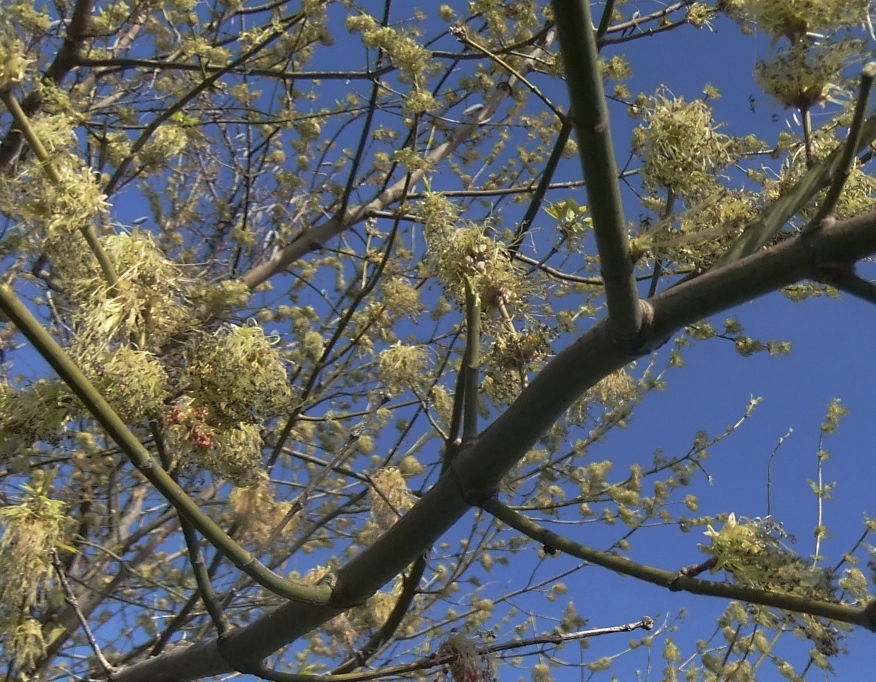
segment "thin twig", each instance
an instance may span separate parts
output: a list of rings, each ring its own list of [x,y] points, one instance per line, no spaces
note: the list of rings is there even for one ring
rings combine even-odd
[[[62,565],[58,556],[56,548],[53,547],[50,551],[51,561],[57,574],[63,590],[65,594],[65,601],[74,612],[100,665],[108,679],[112,680],[113,676],[117,669],[105,658],[95,637],[89,626],[86,618],[79,607],[77,599],[67,579]]]
[[[767,475],[767,509],[766,516],[770,517],[772,514],[771,498],[772,478],[772,466],[773,460],[779,449],[788,437],[793,433],[793,429],[791,427],[784,436],[781,437],[772,452],[768,460]]]
[[[354,452],[353,448],[375,418],[379,409],[389,401],[389,395],[381,394],[374,404],[364,415],[361,421],[351,429],[347,438],[336,454],[329,461],[324,463],[321,470],[312,477],[305,488],[292,503],[287,513],[262,544],[257,553],[259,554],[269,548],[280,535],[286,526],[307,504],[311,495],[318,485],[332,472],[337,470],[350,455]]]
[[[63,180],[55,167],[51,162],[49,154],[31,126],[28,118],[14,95],[8,90],[0,90],[0,98],[11,114],[17,127],[22,133],[39,161],[42,168],[51,181],[61,191],[65,190]],[[97,260],[105,278],[114,291],[118,284],[118,278],[113,266],[99,241],[93,226],[89,221],[79,226],[80,232]]]
[[[398,665],[364,672],[321,676],[278,672],[259,666],[246,671],[270,682],[356,682],[394,676],[404,673],[430,669],[446,665],[454,659],[454,654],[450,653],[437,652],[411,663]],[[499,652],[532,646],[549,645],[557,646],[566,642],[586,639],[606,635],[633,631],[639,629],[650,631],[654,626],[654,620],[646,615],[638,621],[619,625],[567,633],[557,633],[486,646],[478,647],[477,654],[483,657]]]
[[[558,117],[561,122],[565,122],[566,115],[561,111],[533,84],[519,71],[513,67],[506,61],[491,51],[475,42],[470,38],[466,29],[462,28],[451,28],[450,32],[457,37],[460,42],[465,45],[473,48],[483,54],[503,68],[511,75],[525,85]]]
[[[426,568],[427,558],[425,554],[419,557],[404,580],[402,591],[391,612],[384,623],[352,657],[332,671],[332,676],[349,672],[365,665],[377,652],[385,644],[389,641],[400,625],[418,591],[419,585]]]
[[[815,546],[812,559],[812,566],[814,570],[817,566],[820,558],[820,552],[821,542],[826,533],[826,530],[823,524],[823,514],[825,491],[823,479],[823,466],[824,462],[827,458],[827,454],[824,450],[824,439],[826,432],[823,427],[819,432],[818,450],[816,454],[817,472],[816,492],[817,508],[817,521],[814,535],[815,539]]]

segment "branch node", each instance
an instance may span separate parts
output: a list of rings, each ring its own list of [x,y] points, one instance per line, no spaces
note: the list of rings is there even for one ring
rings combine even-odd
[[[815,269],[814,278],[818,281],[822,283],[835,286],[842,283],[846,279],[855,275],[855,263],[843,261],[831,261],[818,263]]]
[[[648,301],[639,299],[639,303],[641,307],[641,324],[638,331],[631,337],[617,337],[612,334],[610,329],[607,330],[610,342],[617,348],[625,353],[635,357],[646,355],[661,347],[668,342],[671,336],[659,337],[654,337],[655,317],[654,308]]]
[[[865,607],[863,614],[866,620],[865,626],[872,631],[876,632],[876,599],[874,599]]]

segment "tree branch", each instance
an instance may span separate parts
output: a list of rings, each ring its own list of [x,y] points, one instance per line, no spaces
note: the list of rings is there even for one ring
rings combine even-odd
[[[304,229],[294,240],[282,248],[275,258],[255,266],[239,279],[252,289],[284,269],[309,252],[319,248],[326,242],[377,211],[384,210],[403,196],[406,187],[412,187],[430,172],[427,168],[410,173],[383,191],[370,201],[347,209],[333,216],[322,224]],[[470,120],[456,128],[444,142],[436,147],[426,158],[428,167],[433,167],[448,157],[453,151],[470,138],[477,128],[490,119],[499,106],[511,93],[511,84],[502,82],[484,105]],[[549,32],[543,44],[531,48],[530,55],[518,70],[526,74],[532,67],[534,55],[542,51],[553,40]]]
[[[156,465],[152,457],[97,390],[54,339],[16,296],[9,285],[1,285],[0,290],[0,308],[55,370],[117,444],[138,470],[181,514],[186,516],[202,535],[241,570],[267,589],[288,599],[297,599],[312,603],[327,603],[331,596],[331,589],[327,586],[307,586],[285,579],[271,571],[231,538],[208,516],[203,513],[198,506],[182,489],[165,470]]]
[[[715,563],[711,560],[676,571],[665,570],[633,561],[625,557],[608,554],[573,541],[546,529],[493,498],[482,505],[483,509],[513,528],[548,547],[622,574],[675,591],[685,591],[690,593],[744,601],[828,618],[861,626],[876,632],[876,624],[864,608],[859,608],[844,604],[813,600],[798,596],[719,582],[698,579],[694,576],[712,568]]]
[[[58,86],[75,65],[76,59],[88,34],[87,31],[95,0],[77,0],[63,43],[54,60],[45,73],[43,80]],[[15,159],[20,151],[23,139],[21,128],[14,125],[0,143],[0,170]],[[33,116],[42,106],[44,100],[42,90],[34,87],[21,103],[22,110],[28,118]]]
[[[856,154],[860,146],[864,116],[869,104],[870,95],[876,73],[876,62],[869,62],[862,69],[860,89],[853,116],[846,141],[842,148],[837,171],[833,176],[833,180],[817,213],[810,223],[812,227],[819,225],[822,220],[833,211],[851,172]]]
[[[553,5],[571,104],[571,118],[575,128],[600,260],[601,273],[605,284],[609,331],[619,343],[636,345],[642,325],[642,311],[633,274],[634,266],[630,254],[608,114],[598,62],[597,46],[591,17],[589,0],[554,0]]]
[[[25,138],[39,161],[42,168],[52,183],[56,185],[60,191],[64,191],[64,184],[60,174],[51,161],[48,152],[30,125],[28,117],[10,90],[2,90],[0,94],[0,98],[11,114],[18,130]],[[118,286],[118,278],[113,266],[99,241],[93,225],[89,222],[80,225],[79,230],[93,254],[94,254],[109,285],[114,289]]]
[[[497,484],[577,398],[600,380],[636,358],[636,354],[623,350],[609,339],[604,319],[558,354],[521,393],[517,400],[470,445],[458,454],[449,470],[392,528],[338,570],[332,604],[314,605],[290,602],[249,625],[228,633],[220,654],[216,640],[203,642],[135,665],[116,674],[116,682],[184,682],[230,671],[229,661],[244,664],[260,660],[329,620],[343,610],[334,604],[361,603],[411,563],[453,526],[473,505],[486,503]],[[807,235],[795,237],[740,261],[658,294],[645,305],[650,317],[644,348],[655,348],[684,326],[809,276],[815,268],[815,253],[827,260],[855,262],[876,252],[876,210]],[[868,622],[876,623],[872,608]],[[686,589],[687,582],[676,583]]]
[[[798,182],[764,210],[760,216],[746,226],[745,230],[713,266],[714,269],[748,256],[761,248],[784,227],[787,222],[842,170],[843,156],[849,146],[841,145],[825,159],[808,170]],[[858,144],[853,147],[854,154],[868,146],[876,139],[876,116],[872,116],[862,125]]]

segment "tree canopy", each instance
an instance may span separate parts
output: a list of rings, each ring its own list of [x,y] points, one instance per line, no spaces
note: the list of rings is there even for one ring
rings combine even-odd
[[[0,251],[4,266],[0,297],[0,646],[6,679],[193,680],[236,672],[282,682],[449,677],[464,682],[523,676],[546,682],[572,664],[594,677],[620,664],[596,643],[611,642],[662,679],[755,680],[766,669],[795,681],[832,668],[849,630],[876,630],[869,500],[847,500],[863,517],[852,544],[826,556],[827,444],[847,410],[835,399],[819,426],[813,542],[797,544],[779,516],[749,517],[733,508],[700,513],[711,479],[708,452],[736,432],[758,406],[754,396],[723,431],[694,430],[687,452],[669,453],[650,442],[630,456],[609,456],[604,449],[683,367],[688,353],[730,342],[738,356],[788,355],[793,328],[776,341],[746,334],[744,316],[717,315],[778,290],[794,301],[844,294],[876,304],[876,287],[864,276],[876,246],[875,118],[868,99],[876,70],[870,0],[737,0],[661,2],[490,0],[429,5],[321,0],[5,1],[0,18]],[[632,579],[667,591],[681,610],[691,594],[712,596],[720,615],[685,639],[683,622],[660,620],[646,602],[636,619],[585,609],[570,585],[584,584],[624,597]],[[693,83],[688,73],[660,73],[661,86],[641,93],[635,85],[667,49],[716,64],[714,80]],[[686,40],[718,40],[718,30],[740,42],[759,41],[757,61],[685,53]],[[752,95],[728,124],[716,112],[725,82],[751,78]],[[660,551],[660,542],[679,543],[685,553]]]

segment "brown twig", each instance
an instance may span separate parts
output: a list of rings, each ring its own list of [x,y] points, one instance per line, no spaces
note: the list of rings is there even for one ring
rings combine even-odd
[[[245,671],[272,682],[357,682],[382,678],[420,670],[426,670],[449,664],[454,658],[454,654],[446,653],[440,650],[411,663],[357,673],[330,675],[325,676],[283,673],[260,666]],[[531,646],[548,645],[557,646],[566,642],[580,640],[605,635],[632,631],[638,629],[649,631],[654,628],[654,620],[646,615],[638,621],[609,627],[597,628],[568,633],[557,633],[486,646],[478,647],[477,652],[479,656],[486,656],[503,651],[512,650]]]
[[[86,618],[79,607],[77,599],[68,582],[62,565],[58,556],[56,548],[51,548],[50,553],[51,560],[55,569],[65,595],[65,601],[73,610],[100,665],[108,679],[112,680],[113,676],[117,669],[105,658],[95,637],[89,626]]]

